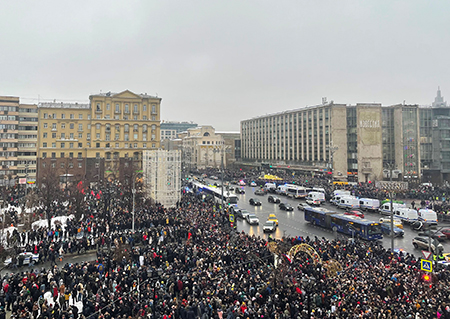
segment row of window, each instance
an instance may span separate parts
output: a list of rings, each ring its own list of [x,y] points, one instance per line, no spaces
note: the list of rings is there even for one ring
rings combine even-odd
[[[120,113],[121,111],[121,105],[118,103],[115,104],[114,112],[116,113]],[[126,113],[130,113],[130,104],[125,102],[124,107],[124,112]],[[157,113],[157,108],[156,104],[152,104],[151,107],[151,111],[152,115]],[[100,102],[96,102],[96,112],[101,112],[102,110],[102,106]],[[139,105],[134,103],[133,108],[133,113],[137,113],[141,110],[139,110]],[[106,105],[106,111],[110,111],[111,110],[111,106],[108,102]],[[143,112],[147,112],[147,105],[143,104],[142,110]]]
[[[125,133],[126,131],[127,133],[130,129],[130,124],[125,124],[126,125],[123,125]],[[148,124],[143,124],[142,126],[142,130],[143,132],[147,132],[148,128]],[[133,127],[133,131],[139,131],[139,124],[134,124]],[[105,128],[106,132],[111,130],[111,124],[107,124],[106,123]],[[78,131],[83,131],[83,124],[79,122],[78,127]],[[120,131],[121,125],[119,124],[115,124],[115,129],[116,131]],[[96,130],[100,130],[101,126],[100,122],[95,124]],[[57,123],[52,123],[52,130],[56,130],[57,128]],[[69,129],[73,129],[75,128],[75,124],[74,123],[70,123],[69,125]],[[65,129],[66,127],[66,123],[60,123],[61,129]],[[150,126],[152,130],[156,130],[156,125],[154,124]],[[44,123],[42,128],[48,128],[48,123]],[[87,129],[90,130],[91,128],[91,124],[87,124]]]
[[[66,137],[66,133],[63,132],[57,137],[56,133],[51,133],[52,135],[51,134],[52,139],[60,139],[65,140],[66,138],[72,140],[76,137],[74,133],[69,133]],[[105,133],[105,139],[106,141],[110,141],[112,136],[110,133]],[[126,133],[124,133],[124,138],[122,138],[126,141],[130,141],[130,134]],[[114,136],[114,140],[120,140],[120,133],[115,133]],[[134,132],[133,137],[134,141],[139,139],[139,134]],[[147,141],[147,133],[142,133],[142,139],[143,141]],[[101,139],[101,133],[96,133],[95,136],[97,140]],[[88,141],[89,140],[91,139],[91,133],[87,133],[86,137]],[[48,133],[44,131],[43,136],[44,139],[48,138]],[[83,133],[78,133],[78,139],[82,139],[83,137]],[[156,135],[155,134],[151,134],[151,140],[155,140],[156,139]]]
[[[68,144],[68,148],[74,148],[76,144],[78,148],[83,148],[83,143],[80,142],[76,143],[71,142],[69,143],[61,142],[60,144],[60,148],[66,148],[66,144]],[[138,143],[124,143],[124,148],[138,148],[140,144]],[[101,148],[102,143],[100,142],[96,142],[95,145],[96,148]],[[105,143],[104,146],[106,148],[112,148],[111,143]],[[51,148],[56,148],[56,142],[51,143]],[[48,148],[48,143],[44,142],[43,144],[43,148]],[[115,148],[120,148],[120,143],[115,143]],[[142,143],[142,148],[147,148],[147,143]],[[91,147],[91,143],[88,142],[86,146],[89,148]],[[156,143],[152,143],[152,148],[156,148]],[[44,151],[43,154],[47,154]]]

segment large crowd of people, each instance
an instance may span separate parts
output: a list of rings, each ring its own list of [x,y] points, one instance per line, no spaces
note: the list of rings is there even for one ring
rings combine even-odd
[[[450,318],[450,278],[448,270],[442,268],[434,272],[430,281],[424,281],[418,259],[407,253],[387,250],[377,243],[349,241],[341,237],[333,240],[306,237],[301,234],[294,238],[286,237],[281,240],[266,239],[235,231],[229,227],[228,216],[213,203],[205,202],[195,194],[186,192],[174,208],[168,208],[152,203],[141,203],[135,217],[135,232],[131,231],[132,216],[119,197],[111,201],[109,215],[105,218],[102,199],[87,191],[83,218],[70,220],[64,225],[56,225],[51,229],[42,226],[24,233],[15,232],[10,237],[15,239],[17,249],[39,253],[42,262],[50,266],[32,265],[11,270],[3,277],[0,292],[0,319],[7,315],[13,318],[158,318],[169,319],[217,318],[221,319],[274,318]],[[98,251],[96,260],[69,264],[57,257],[62,253],[80,254],[80,248],[105,248]],[[294,256],[288,256],[288,248],[298,244],[307,244],[321,256],[318,262],[309,254],[301,252]],[[327,266],[332,259],[343,268],[336,273],[330,272]],[[57,214],[68,214],[68,209],[61,206]],[[273,246],[275,242],[277,259],[268,248]],[[238,171],[232,178],[240,177]]]

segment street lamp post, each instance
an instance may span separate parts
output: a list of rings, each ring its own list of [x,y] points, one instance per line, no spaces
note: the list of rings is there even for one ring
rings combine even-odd
[[[391,252],[394,252],[394,222],[393,203],[393,198],[392,181],[393,165],[390,164],[389,166],[390,172],[389,170],[390,178],[390,216],[391,242]]]
[[[338,147],[337,146],[333,146],[333,141],[330,141],[329,146],[327,146],[327,148],[330,152],[330,162],[331,160],[330,166],[332,178],[333,180],[333,169],[334,171],[333,158],[334,154],[338,149]]]

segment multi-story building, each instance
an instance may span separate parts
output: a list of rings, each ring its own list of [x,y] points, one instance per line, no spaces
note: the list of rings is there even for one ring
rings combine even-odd
[[[49,165],[60,170],[60,176],[67,177],[77,176],[94,180],[106,177],[110,179],[121,179],[122,167],[129,165],[129,157],[140,164],[138,170],[142,171],[142,150],[159,148],[160,133],[159,135],[160,107],[161,98],[142,94],[136,94],[127,90],[120,93],[109,93],[90,95],[90,104],[68,103],[40,103],[39,108],[39,146],[38,157],[40,162],[39,167]]]
[[[144,182],[147,195],[155,201],[167,207],[174,207],[180,199],[181,195],[180,191],[181,187],[181,152],[178,150],[173,150],[169,151],[165,150],[149,150],[143,152],[143,160]]]
[[[162,121],[160,125],[161,137],[161,141],[165,139],[175,139],[177,138],[179,133],[187,131],[190,128],[194,128],[198,126],[198,124],[191,122],[182,122],[166,121]]]
[[[199,169],[211,167],[212,168],[221,168],[222,158],[223,155],[223,163],[226,168],[226,153],[227,147],[222,136],[217,134],[212,126],[199,126],[199,127],[187,129],[187,132],[180,133],[180,138],[182,139],[183,161],[189,170],[193,168],[197,168]]]
[[[394,177],[403,176],[416,180],[420,177],[419,127],[418,123],[419,109],[417,105],[396,105],[384,107],[379,104],[359,104],[355,105],[335,104],[331,102],[320,105],[287,111],[246,120],[241,122],[242,161],[247,162],[269,163],[281,167],[323,173],[332,172],[334,178],[364,181],[380,180],[388,176],[391,168],[394,169]]]
[[[36,153],[37,131],[37,109],[36,105],[29,105],[21,104],[18,97],[1,96],[0,99],[0,162],[0,185],[13,185],[18,182],[27,183],[33,183],[36,179]]]

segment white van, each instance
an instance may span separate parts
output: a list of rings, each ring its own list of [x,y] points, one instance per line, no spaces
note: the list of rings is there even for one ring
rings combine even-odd
[[[404,222],[408,223],[412,223],[418,220],[418,214],[417,210],[405,207],[398,207],[394,209],[394,217],[398,218]]]
[[[351,196],[343,196],[337,205],[339,208],[346,209],[356,209],[360,208],[360,206],[358,198]]]
[[[346,190],[337,190],[333,191],[333,196],[351,196],[351,192]]]
[[[276,192],[278,194],[282,195],[286,195],[286,191],[287,189],[286,185],[281,185],[277,187]]]
[[[319,203],[324,203],[325,201],[325,194],[321,192],[311,191],[313,192],[308,193],[308,197],[314,200],[319,201],[321,202]]]
[[[430,209],[420,209],[418,212],[418,219],[424,223],[431,225],[437,225],[438,221],[436,212]]]
[[[319,192],[325,194],[326,192],[324,188],[314,187],[313,186],[312,191],[317,192]]]
[[[277,188],[276,184],[275,183],[271,183],[267,182],[269,183],[265,183],[264,188],[264,190],[271,192],[275,191]]]
[[[378,211],[379,209],[380,203],[378,199],[364,198],[360,198],[359,200],[360,208],[366,210],[374,211]]]
[[[391,212],[391,207],[390,202],[385,202],[379,209],[380,213],[382,214],[389,215]],[[406,208],[406,206],[405,204],[397,203],[393,203],[393,210],[394,210],[401,207]]]

